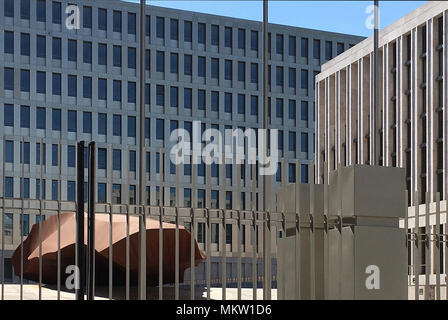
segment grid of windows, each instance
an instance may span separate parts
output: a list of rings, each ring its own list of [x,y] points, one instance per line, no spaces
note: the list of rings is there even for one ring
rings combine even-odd
[[[4,53],[50,59],[55,68],[46,68],[47,60],[38,59],[36,68],[15,68],[9,62],[4,69],[4,89],[8,91],[19,89],[24,92],[47,94],[51,97],[24,105],[17,102],[2,103],[5,129],[16,127],[44,130],[45,139],[62,137],[68,144],[60,146],[52,141],[43,146],[43,163],[46,163],[46,152],[50,153],[48,165],[75,167],[75,141],[80,138],[79,134],[90,134],[92,139],[98,138],[98,169],[115,171],[128,170],[135,173],[138,154],[135,150],[136,139],[139,124],[135,105],[138,101],[136,71],[138,67],[137,39],[138,9],[99,8],[97,2],[81,7],[82,27],[104,31],[91,37],[66,32],[51,34],[37,30],[38,34],[22,28],[17,32],[6,22],[4,30]],[[245,27],[231,26],[208,20],[190,21],[178,16],[162,16],[156,13],[146,17],[146,33],[150,46],[146,52],[146,68],[149,72],[145,89],[147,112],[145,121],[147,144],[147,169],[151,186],[159,162],[154,163],[161,146],[167,147],[170,132],[179,127],[186,127],[191,132],[200,109],[206,127],[222,130],[224,121],[231,128],[243,121],[250,127],[261,121],[262,99],[259,91],[262,78],[260,50],[261,32],[258,25]],[[297,58],[270,62],[276,86],[285,87],[272,98],[272,108],[276,108],[276,117],[297,120],[299,113],[296,108],[301,102],[285,90],[299,86],[308,89],[308,72],[315,71]],[[308,57],[308,42],[311,47],[315,40],[311,34],[306,38],[295,32],[278,28],[272,31],[273,54]],[[63,24],[64,5],[57,1],[29,0],[37,2],[35,13],[29,11],[30,6],[19,9],[21,17],[42,22],[48,19],[55,24]],[[105,180],[98,181],[98,201],[122,202],[124,194],[134,199],[138,185],[134,182],[124,186],[118,177],[111,185]],[[304,151],[304,141],[295,141],[305,128],[295,122],[287,124],[281,144],[291,152]],[[47,183],[53,200],[59,197],[75,198],[74,177],[67,177],[61,187],[55,179]],[[24,158],[29,164],[30,146],[36,151],[36,163],[40,162],[40,147],[34,140],[24,147]],[[14,142],[17,149],[19,143],[8,140],[6,161],[13,163],[19,160],[14,158]],[[191,202],[195,196],[199,204],[205,203],[205,193],[189,191],[184,198]],[[5,1],[4,15],[13,18],[15,14],[13,1]],[[186,165],[179,170],[186,176],[192,176],[192,165]],[[211,177],[220,178],[219,166],[211,165]],[[231,166],[226,166],[226,177],[233,180],[235,175]],[[205,176],[205,164],[196,167],[198,176]],[[172,175],[176,171],[165,155],[164,160]],[[232,204],[232,193],[227,193],[225,199],[226,207]],[[219,206],[219,197],[215,191],[211,199]],[[241,175],[244,179],[250,175],[242,169]],[[314,93],[310,90],[305,94],[312,99]],[[6,184],[13,186],[15,180],[11,179]],[[105,196],[112,190],[112,200]],[[216,48],[209,51],[209,43]],[[159,198],[164,194],[159,189]],[[151,23],[155,32],[151,33]]]

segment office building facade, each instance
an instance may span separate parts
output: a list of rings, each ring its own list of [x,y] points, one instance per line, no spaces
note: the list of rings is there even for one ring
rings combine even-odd
[[[316,137],[316,175],[322,184],[325,170],[331,171],[338,167],[356,164],[373,164],[406,168],[406,179],[409,219],[409,232],[415,232],[415,208],[418,204],[420,214],[424,216],[429,207],[431,216],[435,213],[436,195],[440,194],[442,218],[441,234],[446,230],[447,154],[447,113],[446,109],[447,95],[447,53],[445,44],[447,43],[447,15],[448,3],[430,1],[379,32],[378,101],[379,122],[378,126],[379,148],[379,163],[375,163],[373,156],[374,145],[373,138],[373,37],[369,38],[322,66],[322,72],[316,78],[316,102],[317,106]],[[446,248],[442,245],[440,261],[433,253],[436,243],[431,241],[427,249],[432,254],[425,258],[425,246],[419,246],[422,271],[430,258],[433,262],[432,268],[439,263],[443,272],[443,258]],[[423,217],[420,218],[420,232],[434,235],[439,232],[435,229],[436,221],[433,215],[428,226]],[[413,256],[413,252],[409,252],[409,257]]]
[[[66,8],[72,2],[43,0],[3,0],[0,10],[0,103],[3,109],[0,115],[3,154],[0,158],[5,167],[2,193],[7,198],[39,199],[42,185],[42,198],[49,200],[76,201],[76,142],[81,140],[97,142],[97,202],[102,203],[138,204],[139,114],[139,4],[113,0],[75,1],[80,13],[80,29],[67,29],[66,24]],[[177,198],[180,206],[204,206],[207,198],[216,208],[223,199],[229,209],[239,200],[242,208],[249,208],[255,200],[261,209],[262,197],[251,199],[251,167],[243,164],[240,174],[231,164],[226,166],[225,197],[220,194],[218,165],[211,165],[210,188],[206,188],[206,168],[204,164],[178,166],[181,190],[176,190],[176,167],[169,161],[170,133],[177,128],[184,128],[191,132],[195,121],[200,121],[200,130],[211,129],[262,128],[262,24],[257,22],[149,6],[146,15],[146,149],[147,205],[174,205]],[[360,41],[361,37],[270,24],[270,127],[279,129],[279,154],[292,164],[301,158],[305,173],[314,151],[314,77],[320,70],[320,65]],[[10,253],[19,244],[21,232],[26,236],[37,217],[24,211],[22,227],[20,212],[5,212],[5,244]],[[288,174],[278,173],[274,178],[274,187],[284,179],[295,181],[295,167],[291,164]],[[197,240],[202,246],[205,241],[204,225],[197,225]],[[229,226],[226,232],[227,243],[231,246],[234,230]],[[237,194],[235,179],[241,177],[241,193]],[[215,247],[219,238],[216,229],[212,236]],[[42,182],[40,178],[41,161],[44,172]],[[160,149],[162,153],[163,171],[160,165]],[[262,191],[259,183],[256,194]]]

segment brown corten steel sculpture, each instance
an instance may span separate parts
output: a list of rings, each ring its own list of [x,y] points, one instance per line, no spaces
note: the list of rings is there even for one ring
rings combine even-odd
[[[57,283],[58,222],[57,214],[42,222],[42,283],[52,285]],[[110,223],[108,214],[95,214],[95,283],[99,285],[107,285],[109,280],[109,267]],[[117,214],[113,216],[112,231],[113,278],[114,284],[126,284],[126,215]],[[67,212],[60,215],[60,226],[61,281],[65,282],[65,277],[69,276],[65,272],[67,266],[75,264],[76,224],[75,213]],[[147,285],[157,285],[159,277],[159,221],[147,218],[146,222],[147,256]],[[27,238],[23,243],[23,275],[25,279],[38,282],[39,278],[39,224],[34,224]],[[163,223],[163,283],[175,283],[175,224]],[[129,215],[129,258],[130,284],[136,284],[138,279],[138,217]],[[179,226],[179,282],[183,282],[184,271],[191,266],[190,253],[191,233],[182,226]],[[20,277],[20,259],[21,245],[15,251],[12,257],[12,262],[16,275]],[[205,258],[205,254],[199,250],[196,240],[194,244],[195,267]],[[87,228],[85,228],[84,244],[87,244]],[[87,226],[87,217],[85,221]]]

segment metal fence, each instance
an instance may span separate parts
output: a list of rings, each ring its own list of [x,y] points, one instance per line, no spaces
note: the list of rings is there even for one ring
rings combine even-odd
[[[421,203],[418,192],[416,192],[414,198],[413,206],[409,208],[408,214],[406,218],[403,222],[403,226],[407,231],[407,239],[406,244],[408,251],[408,275],[409,299],[439,300],[448,298],[448,288],[447,284],[448,276],[448,234],[446,233],[447,213],[446,201],[440,201],[440,193],[435,193],[435,199],[431,199],[429,193],[425,193],[424,204]]]
[[[93,285],[87,293],[99,297],[114,299],[136,299],[135,286],[131,281],[130,218],[143,216],[159,222],[158,257],[158,274],[157,285],[144,288],[150,299],[242,299],[283,299],[284,295],[278,291],[278,281],[285,281],[285,266],[277,263],[278,242],[279,238],[285,239],[289,233],[288,227],[292,222],[295,234],[303,232],[302,227],[308,228],[313,232],[318,229],[326,234],[332,230],[342,231],[344,227],[352,228],[353,222],[328,214],[328,207],[319,219],[315,219],[312,212],[299,210],[290,215],[286,206],[282,205],[271,211],[259,211],[256,206],[257,180],[252,178],[252,200],[249,210],[242,210],[239,198],[229,209],[225,200],[225,189],[221,186],[218,204],[212,204],[209,194],[200,208],[191,200],[189,206],[181,206],[179,199],[179,175],[176,169],[176,200],[166,207],[161,196],[158,205],[143,205],[114,203],[111,194],[107,203],[94,203],[95,214],[105,213],[109,218],[108,284],[104,287],[96,287],[94,278],[90,275],[88,279]],[[446,299],[448,288],[446,284],[448,275],[447,236],[442,227],[446,222],[446,202],[441,202],[445,207],[441,207],[440,195],[436,193],[435,202],[430,202],[427,194],[425,204],[410,207],[400,225],[407,231],[404,241],[408,250],[408,277],[409,299]],[[63,282],[61,255],[61,215],[65,212],[77,212],[77,202],[61,200],[61,170],[59,165],[58,182],[58,200],[44,200],[41,182],[38,199],[25,198],[22,191],[20,199],[7,195],[5,191],[5,161],[3,167],[3,192],[0,206],[1,218],[1,299],[8,299],[7,284],[5,280],[5,257],[6,247],[14,250],[18,244],[21,249],[18,296],[13,297],[26,300],[29,287],[24,277],[23,262],[23,243],[27,235],[24,231],[26,225],[25,216],[31,214],[38,217],[39,231],[39,264],[38,299],[45,299],[43,292],[44,286],[42,279],[42,224],[45,216],[57,216],[57,281],[54,290],[54,298],[59,299],[68,291]],[[123,286],[114,285],[113,242],[113,223],[119,216],[124,216],[126,232],[125,242],[126,272]],[[175,226],[174,256],[175,282],[171,285],[164,284],[163,274],[164,231],[162,223],[171,223]],[[185,281],[181,283],[179,260],[180,248],[179,229],[186,225],[193,236],[190,240],[190,268],[186,272]],[[20,227],[19,235],[13,226],[7,230],[7,214],[19,215]],[[194,242],[205,252],[205,261],[195,268]],[[291,252],[291,256],[309,264],[313,275],[316,261],[305,261],[306,256]],[[227,273],[227,259],[234,259],[236,263],[236,275]],[[282,160],[283,186],[286,187],[286,164]],[[24,190],[24,161],[22,161],[21,174],[21,190]],[[300,182],[300,164],[297,160],[296,167],[297,178]],[[313,183],[314,169],[311,162],[309,175]],[[219,278],[214,278],[213,265],[217,265]],[[241,188],[241,176],[237,177],[237,191]],[[88,211],[87,203],[82,202],[81,210]],[[267,273],[265,261],[269,261],[271,272]],[[325,255],[329,255],[330,245],[326,244]],[[252,166],[253,177],[257,176],[256,167]],[[39,179],[43,179],[42,160]],[[234,232],[230,233],[230,242],[227,238],[229,228]],[[220,174],[225,178],[225,165]],[[332,271],[325,269],[325,278]],[[321,210],[311,206],[307,210]],[[60,165],[62,152],[58,152]],[[308,245],[317,246],[315,240]],[[40,159],[43,159],[42,142]],[[417,193],[414,199],[419,203]],[[212,240],[214,227],[216,235]],[[315,292],[309,298],[316,298]],[[80,252],[77,244],[75,252]],[[301,281],[299,276],[293,281]],[[211,173],[207,167],[208,178]],[[163,162],[159,170],[163,171]],[[192,176],[196,175],[193,168]],[[22,156],[24,146],[22,142]]]

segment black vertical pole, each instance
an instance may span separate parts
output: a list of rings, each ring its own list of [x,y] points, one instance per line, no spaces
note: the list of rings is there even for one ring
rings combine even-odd
[[[85,265],[84,242],[84,148],[85,142],[81,141],[77,143],[77,202],[76,206],[77,210],[76,216],[77,246],[77,265],[79,273],[79,286],[76,292],[76,300],[84,300],[85,288]]]
[[[374,3],[374,52],[373,59],[374,57],[373,69],[374,67],[373,74],[374,85],[373,92],[373,130],[374,134],[372,135],[373,149],[372,163],[375,165],[380,165],[380,140],[381,138],[379,128],[380,119],[379,114],[379,75],[378,71],[379,51],[379,1],[375,0]]]
[[[95,142],[90,142],[88,152],[89,159],[88,176],[88,244],[88,261],[87,284],[87,300],[94,300],[94,296],[95,268],[95,187],[96,183],[95,179],[96,175],[96,155]]]

